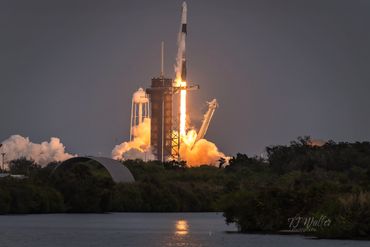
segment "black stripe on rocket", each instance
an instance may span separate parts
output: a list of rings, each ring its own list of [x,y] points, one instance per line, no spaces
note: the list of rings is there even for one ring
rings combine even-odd
[[[182,28],[181,32],[187,34],[187,24],[185,23],[186,24],[182,24]]]

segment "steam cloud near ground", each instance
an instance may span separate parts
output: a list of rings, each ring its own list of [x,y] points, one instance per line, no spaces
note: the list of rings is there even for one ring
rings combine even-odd
[[[9,138],[2,142],[3,145],[0,151],[6,154],[5,159],[7,161],[23,158],[30,159],[34,161],[41,166],[45,166],[52,162],[56,162],[63,161],[74,156],[65,152],[65,146],[61,142],[59,138],[52,137],[49,142],[45,141],[39,144],[31,142],[28,137],[24,137],[19,135],[13,135],[9,137]]]
[[[187,137],[181,145],[180,150],[180,155],[182,160],[186,161],[188,166],[197,166],[205,164],[208,165],[217,165],[220,158],[229,159],[221,152],[220,152],[215,144],[205,139],[201,139],[194,144],[197,134],[195,130],[189,130],[187,133]],[[133,140],[116,145],[112,152],[112,158],[119,160],[124,159],[131,159],[154,160],[155,158],[150,149],[150,119],[146,118],[142,123],[133,128]]]
[[[155,158],[150,149],[150,118],[145,118],[143,122],[133,128],[132,133],[133,133],[133,137],[132,141],[127,141],[115,146],[112,152],[112,158],[119,160],[135,159],[150,160],[154,160]]]
[[[186,161],[188,166],[198,166],[203,164],[212,165],[217,165],[220,158],[224,158],[227,162],[228,158],[221,152],[220,152],[215,144],[205,139],[201,139],[195,143],[197,132],[194,130],[188,130],[181,138],[182,140],[180,150],[181,159]],[[112,152],[112,157],[115,159],[141,159],[146,160],[155,159],[155,158],[150,149],[150,119],[145,119],[145,121],[134,128],[133,133],[134,137],[132,141],[122,143],[114,148]],[[180,25],[180,31],[178,37],[178,53],[177,53],[175,69],[177,86],[186,86],[186,82],[181,79],[183,69],[183,65],[186,61],[185,51],[186,53],[186,34],[182,33]],[[182,6],[183,8],[182,19],[181,23],[186,23],[187,7],[185,1]],[[186,115],[186,94],[184,94],[185,99],[183,107]]]
[[[181,158],[187,162],[187,165],[192,167],[202,165],[218,165],[220,157],[226,160],[230,159],[223,154],[225,153],[220,152],[215,144],[205,139],[200,139],[194,144],[195,139],[197,134],[195,130],[191,130],[187,132],[187,140],[191,140],[189,143],[183,142],[180,148],[180,154]]]

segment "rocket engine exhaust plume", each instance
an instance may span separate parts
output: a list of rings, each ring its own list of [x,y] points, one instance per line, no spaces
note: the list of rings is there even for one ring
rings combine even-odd
[[[175,85],[177,87],[187,87],[186,76],[186,46],[187,24],[187,6],[186,2],[183,2],[182,7],[181,23],[180,30],[178,36],[178,50],[175,69],[176,74]],[[186,89],[181,89],[180,92],[180,127],[179,125],[180,136],[183,137],[186,135],[186,103],[187,105],[186,98],[187,94]]]
[[[225,154],[219,151],[215,144],[203,138],[196,141],[197,137],[197,134],[195,130],[189,130],[184,138],[180,148],[180,153],[181,159],[186,161],[188,166],[193,167],[203,165],[217,165],[222,157],[227,163],[230,157],[225,156]]]
[[[187,6],[185,2],[182,5],[182,9],[180,30],[178,36],[178,48],[175,67],[175,71],[176,77],[173,86],[179,90],[180,103],[179,109],[180,117],[178,130],[181,143],[179,153],[182,160],[186,161],[188,166],[211,165],[217,165],[220,158],[229,159],[223,153],[218,150],[217,146],[213,143],[204,139],[204,137],[215,109],[218,101],[214,100],[210,103],[213,109],[206,113],[202,127],[198,136],[197,132],[193,129],[187,129],[187,89],[186,48],[187,24]],[[121,143],[114,148],[112,152],[113,159],[133,159],[154,160],[155,158],[150,149],[150,118],[146,118],[136,125],[136,121],[131,130],[131,141]],[[173,134],[177,134],[175,130]],[[130,121],[132,126],[133,121]]]
[[[184,1],[182,5],[181,24],[178,36],[178,49],[175,68],[176,78],[174,87],[180,87],[180,105],[179,110],[180,112],[179,127],[181,146],[179,151],[181,159],[185,160],[189,166],[195,166],[205,164],[217,165],[219,158],[229,159],[223,153],[218,151],[218,149],[214,143],[210,142],[203,138],[205,133],[204,131],[197,139],[197,132],[194,130],[188,130],[186,125],[187,121],[187,93],[186,86],[187,88],[186,48],[187,24],[187,5]],[[204,124],[208,129],[209,122]],[[213,101],[217,104],[215,100]],[[209,119],[210,122],[211,115]]]
[[[60,162],[75,156],[65,152],[65,146],[61,143],[59,138],[52,137],[49,142],[45,141],[39,144],[31,142],[28,137],[24,137],[19,135],[13,135],[9,137],[9,138],[2,142],[3,146],[1,151],[7,155],[5,157],[7,161],[23,158],[30,159],[34,161],[41,166],[45,166],[52,162]]]

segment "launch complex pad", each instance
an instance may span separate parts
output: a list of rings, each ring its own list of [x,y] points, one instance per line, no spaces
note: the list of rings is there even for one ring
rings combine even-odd
[[[144,90],[140,88],[133,96],[132,102],[130,134],[130,142],[134,137],[133,130],[145,121],[145,119],[149,119],[150,123],[150,150],[156,160],[164,161],[171,160],[181,161],[180,150],[186,136],[186,95],[188,91],[199,89],[198,85],[187,83],[186,56],[185,44],[187,33],[187,6],[185,2],[182,5],[182,10],[180,31],[178,35],[178,48],[176,68],[176,78],[174,79],[165,77],[163,69],[164,46],[162,41],[161,58],[161,72],[159,77],[152,78],[150,86]],[[191,145],[193,146],[197,141],[203,138],[207,130],[214,112],[218,105],[215,99],[208,103],[209,107],[208,111],[204,116],[202,125],[195,139]],[[175,97],[179,97],[177,101]]]

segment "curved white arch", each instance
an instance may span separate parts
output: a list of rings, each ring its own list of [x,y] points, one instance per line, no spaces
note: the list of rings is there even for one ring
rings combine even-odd
[[[128,183],[135,182],[135,180],[132,174],[126,166],[125,166],[120,162],[116,160],[110,158],[102,157],[98,157],[88,156],[86,157],[74,157],[64,161],[55,168],[55,170],[61,167],[75,163],[93,160],[97,162],[105,168],[108,172],[112,178],[112,180],[116,183]]]

